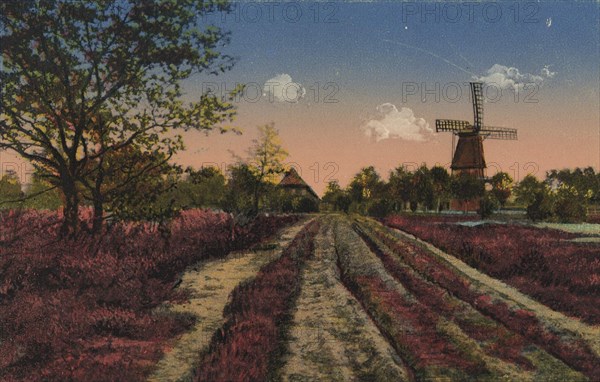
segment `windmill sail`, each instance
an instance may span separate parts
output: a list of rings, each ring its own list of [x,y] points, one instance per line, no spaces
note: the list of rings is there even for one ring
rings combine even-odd
[[[436,122],[436,132],[451,132],[455,133],[466,132],[473,132],[473,127],[470,122],[466,121],[459,120],[437,119]]]
[[[480,130],[483,126],[483,98],[482,83],[478,82],[471,82],[471,91],[473,107],[474,121],[474,131],[476,132]]]
[[[487,139],[515,140],[517,140],[517,129],[501,127],[494,127],[486,126],[479,131],[481,136]]]

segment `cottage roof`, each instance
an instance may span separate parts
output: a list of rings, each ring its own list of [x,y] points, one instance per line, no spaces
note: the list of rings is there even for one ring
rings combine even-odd
[[[292,168],[286,172],[283,178],[279,184],[280,187],[287,188],[298,188],[305,189],[315,197],[318,199],[318,195],[314,192],[310,186],[305,182],[294,168]]]

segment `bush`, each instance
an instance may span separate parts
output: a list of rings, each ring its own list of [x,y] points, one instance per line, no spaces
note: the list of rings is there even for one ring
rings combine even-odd
[[[546,220],[554,216],[554,201],[552,195],[546,190],[541,191],[537,191],[534,196],[533,201],[527,208],[527,217],[534,221],[539,221]]]
[[[373,217],[382,218],[387,216],[392,210],[392,205],[388,200],[384,199],[378,199],[369,203],[367,210],[368,215]]]
[[[299,199],[296,211],[294,212],[304,213],[317,212],[319,208],[318,200],[317,202],[314,198],[307,197],[303,197]]]
[[[561,186],[556,193],[555,209],[555,213],[559,220],[564,223],[573,223],[585,221],[587,217],[587,200],[586,196],[582,195],[573,187],[565,186]]]
[[[479,208],[478,212],[482,219],[488,218],[498,209],[500,204],[498,200],[494,194],[490,192],[486,192],[482,198],[480,199]]]

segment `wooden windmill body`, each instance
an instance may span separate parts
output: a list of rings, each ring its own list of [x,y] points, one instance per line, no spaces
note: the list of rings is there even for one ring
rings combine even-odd
[[[474,120],[473,124],[467,121],[440,119],[436,120],[436,132],[450,132],[454,135],[452,145],[453,151],[451,168],[453,174],[458,175],[462,173],[469,173],[485,180],[485,174],[486,164],[484,156],[483,141],[486,139],[517,140],[517,130],[510,128],[483,126],[483,96],[482,83],[473,81],[470,85],[473,106]],[[478,208],[479,200],[474,200],[463,202],[456,200],[451,200],[451,209],[474,211]],[[458,135],[458,142],[454,150],[454,137]]]

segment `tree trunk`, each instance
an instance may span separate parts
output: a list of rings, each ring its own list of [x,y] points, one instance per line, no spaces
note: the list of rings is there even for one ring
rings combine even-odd
[[[92,233],[95,234],[101,233],[103,224],[103,203],[102,196],[95,196],[93,203],[93,214]]]
[[[254,211],[252,211],[256,214],[258,214],[259,203],[260,193],[260,189],[259,191],[260,186],[258,185],[256,185],[254,191],[254,201],[253,199],[254,205]]]
[[[97,234],[101,233],[103,224],[103,216],[104,196],[102,193],[102,187],[104,180],[105,174],[103,164],[105,159],[101,158],[99,164],[98,173],[94,183],[94,189],[92,190],[93,202],[93,213],[92,234]]]
[[[65,204],[63,208],[63,222],[60,231],[61,237],[74,236],[77,232],[79,228],[79,199],[76,188],[75,183],[72,179],[63,179],[62,189],[65,200]]]

